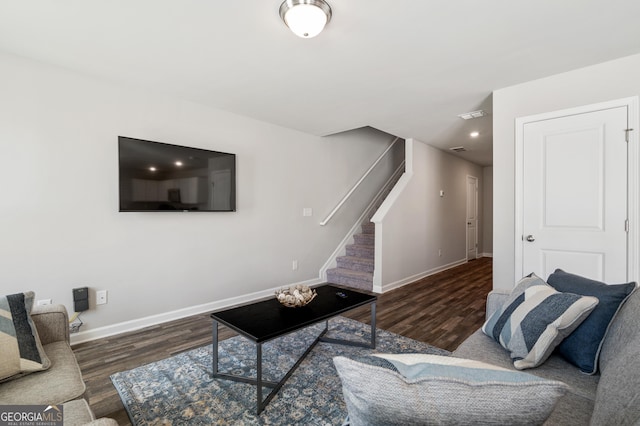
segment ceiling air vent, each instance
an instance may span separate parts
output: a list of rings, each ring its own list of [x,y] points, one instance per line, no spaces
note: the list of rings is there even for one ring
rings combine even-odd
[[[452,151],[457,152],[463,152],[467,151],[465,147],[463,146],[459,146],[457,147],[448,148]]]
[[[457,116],[465,120],[471,120],[469,119],[479,118],[487,115],[487,113],[483,110],[479,110],[475,111],[464,113]]]

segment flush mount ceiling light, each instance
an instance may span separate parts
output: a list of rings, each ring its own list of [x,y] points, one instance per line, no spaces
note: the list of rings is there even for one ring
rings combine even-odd
[[[479,136],[479,132],[478,131],[474,131],[470,133],[470,137],[475,138]]]
[[[285,0],[281,5],[279,11],[280,16],[293,33],[302,38],[312,38],[319,34],[330,20],[332,15],[331,7],[323,0]]]

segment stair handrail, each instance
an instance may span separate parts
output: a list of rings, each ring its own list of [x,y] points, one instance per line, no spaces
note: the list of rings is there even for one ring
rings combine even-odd
[[[336,206],[329,214],[320,224],[321,226],[325,226],[345,203],[354,192],[373,170],[376,166],[384,157],[387,153],[395,144],[401,137],[396,137],[386,149],[369,168],[364,174],[355,184],[351,189],[341,200]]]

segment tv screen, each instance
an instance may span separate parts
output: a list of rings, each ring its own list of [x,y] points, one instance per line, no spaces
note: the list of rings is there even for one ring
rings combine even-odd
[[[119,199],[121,212],[171,211],[206,212],[227,212],[236,210],[235,183],[235,154],[149,141],[119,136]]]

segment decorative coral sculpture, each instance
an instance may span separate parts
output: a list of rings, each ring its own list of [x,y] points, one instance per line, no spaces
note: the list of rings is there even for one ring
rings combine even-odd
[[[275,293],[278,301],[283,305],[287,307],[303,307],[312,301],[317,295],[316,291],[305,285],[296,285],[286,289],[281,289]]]

